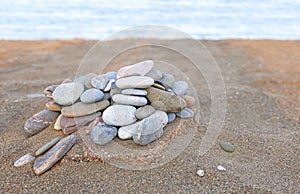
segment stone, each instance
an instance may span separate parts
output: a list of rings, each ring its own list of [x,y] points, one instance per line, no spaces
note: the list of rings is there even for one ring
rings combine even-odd
[[[155,83],[151,86],[162,90],[165,90],[165,87],[159,84]]]
[[[79,76],[81,77],[77,77],[76,80],[75,78],[73,82],[75,83],[79,83],[83,85],[84,87],[84,82],[85,76]]]
[[[93,113],[104,109],[108,107],[110,104],[108,100],[103,100],[98,102],[87,104],[85,104],[81,102],[78,102],[74,104],[71,106],[63,107],[61,111],[62,115],[66,117],[76,117],[88,115]]]
[[[148,105],[138,108],[136,112],[135,113],[136,118],[140,120],[145,118],[149,116],[155,112],[155,108],[149,105]]]
[[[24,126],[25,133],[29,136],[35,135],[49,126],[54,122],[59,115],[59,112],[55,112],[50,110],[44,110],[34,115],[27,120]]]
[[[45,104],[45,105],[47,109],[52,111],[56,111],[60,112],[62,108],[61,105],[58,104],[54,101],[50,101]]]
[[[127,77],[119,79],[116,82],[116,86],[121,89],[134,88],[139,88],[143,89],[148,88],[152,85],[154,84],[154,80],[150,77],[142,76],[129,76],[131,77]]]
[[[104,90],[108,83],[111,79],[116,79],[116,73],[114,72],[108,72],[108,73],[96,76],[97,77],[92,78],[91,82],[92,86],[101,90]]]
[[[61,130],[62,129],[60,123],[61,119],[63,116],[61,113],[57,118],[54,125],[54,129],[57,130]]]
[[[84,86],[80,83],[66,83],[58,86],[54,91],[52,95],[55,102],[59,104],[64,106],[68,106],[76,102],[77,101],[84,90]]]
[[[181,97],[185,100],[185,101],[188,108],[190,108],[194,106],[196,102],[194,97],[187,95],[185,95]]]
[[[128,88],[130,89],[125,89],[120,92],[123,94],[130,95],[141,96],[145,96],[147,95],[147,91],[142,89],[138,89]]]
[[[137,133],[136,132],[133,136],[133,141],[137,144],[142,145],[146,145],[154,141],[159,138],[163,135],[163,129],[167,123],[168,121],[168,117],[166,113],[162,111],[158,110],[153,113],[153,114],[148,117],[147,117],[141,121],[138,121],[141,123],[138,128]]]
[[[176,117],[176,114],[174,113],[168,113],[168,123],[170,123],[174,121]]]
[[[84,84],[86,88],[93,88],[92,83],[91,85],[91,80],[98,75],[94,73],[90,73],[88,74],[84,77]]]
[[[62,84],[67,83],[71,83],[74,82],[70,79],[65,79],[60,83]]]
[[[77,139],[77,137],[76,136],[72,134],[62,139],[54,146],[47,152],[43,155],[37,158],[34,163],[33,167],[35,174],[39,175],[47,171],[48,170],[55,164],[60,160],[61,160],[64,155],[72,148],[75,143]]]
[[[35,152],[35,155],[38,156],[44,153],[52,147],[62,138],[59,137],[57,137],[53,139],[44,145]]]
[[[93,88],[87,90],[81,94],[80,99],[82,103],[92,103],[102,100],[104,98],[104,94],[101,90]]]
[[[227,152],[234,152],[235,148],[234,145],[231,144],[231,143],[223,141],[222,141],[218,144],[220,144],[221,148]]]
[[[110,79],[106,87],[105,87],[103,91],[106,92],[110,91],[112,83],[113,83],[117,80],[113,79]]]
[[[108,143],[117,135],[117,131],[118,131],[116,127],[110,126],[103,123],[100,123],[98,124],[92,128],[90,134],[92,141],[96,144],[100,145],[104,145]]]
[[[52,98],[52,94],[58,85],[52,85],[47,87],[46,87],[43,92],[46,96]]]
[[[30,154],[27,154],[21,157],[17,160],[14,162],[14,166],[17,167],[19,167],[27,164],[32,162],[35,158],[35,157]]]
[[[111,97],[115,95],[116,94],[120,94],[122,90],[123,89],[121,89],[117,87],[115,82],[114,81],[111,85],[110,94]]]
[[[126,66],[120,69],[119,70],[117,73],[117,79],[119,79],[125,77],[136,75],[140,75],[143,76],[150,72],[150,71],[153,67],[154,63],[152,60],[147,60],[134,64],[135,65]]]
[[[187,82],[183,81],[177,81],[176,83],[175,81],[172,87],[173,92],[178,95],[181,96],[185,95],[187,92],[189,87]]]
[[[225,169],[224,167],[220,165],[216,167],[218,168],[217,169],[220,171],[226,171],[226,167]]]
[[[158,80],[162,79],[162,72],[161,71],[156,69],[152,69],[151,71],[146,74],[146,76],[153,78],[154,80]]]
[[[112,105],[105,110],[102,117],[104,122],[108,125],[119,126],[123,126],[128,125],[133,123],[137,120],[135,116],[136,108],[132,106],[126,105]]]
[[[60,123],[62,130],[64,134],[68,135],[72,133],[73,133],[78,130],[82,127],[87,125],[95,119],[101,116],[101,112],[96,112],[94,113],[89,115],[77,117],[62,117]]]
[[[203,177],[205,175],[205,171],[201,169],[197,171],[197,175],[201,177]]]
[[[89,134],[92,128],[95,126],[100,122],[104,123],[103,122],[103,121],[102,117],[97,117],[94,121],[89,124],[86,129],[86,134]]]
[[[184,100],[180,97],[169,92],[161,90],[156,88],[151,87],[147,89],[148,94],[147,95],[148,100],[150,101],[152,106],[157,109],[160,110],[167,112],[179,112],[183,110],[186,106],[186,104]]]
[[[176,115],[177,116],[181,118],[190,118],[194,117],[194,113],[191,109],[187,108],[183,109],[181,112],[177,112]]]
[[[163,73],[162,76],[163,76],[162,79],[158,80],[161,82],[165,85],[169,87],[172,87],[175,81],[175,77],[173,75],[165,73]]]
[[[110,93],[108,92],[106,93],[104,93],[104,98],[102,99],[106,100],[109,100],[111,97]]]
[[[117,94],[113,96],[112,99],[115,103],[127,105],[139,106],[143,106],[147,104],[147,99],[144,97],[137,96],[133,96],[121,94]]]

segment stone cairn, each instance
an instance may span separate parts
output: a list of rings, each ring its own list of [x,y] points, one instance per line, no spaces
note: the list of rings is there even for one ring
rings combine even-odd
[[[24,128],[27,135],[31,136],[36,134],[48,127],[54,122],[54,130],[61,130],[67,136],[63,139],[55,138],[36,151],[35,155],[37,158],[30,154],[25,155],[15,162],[14,166],[21,166],[34,160],[33,168],[36,174],[41,174],[48,170],[66,154],[72,147],[75,143],[77,138],[73,133],[84,127],[94,143],[103,146],[117,137],[123,140],[128,139],[132,139],[136,144],[144,146],[154,141],[163,135],[163,128],[169,123],[173,122],[176,117],[185,118],[193,118],[194,112],[189,108],[195,104],[195,99],[191,96],[186,95],[188,88],[188,83],[184,81],[176,81],[173,75],[165,73],[153,68],[154,64],[153,60],[146,60],[139,63],[121,68],[118,72],[110,72],[99,75],[92,73],[79,77],[73,81],[68,79],[64,80],[60,85],[53,85],[48,87],[44,90],[44,94],[51,100],[45,104],[46,109],[34,115],[26,121]]]

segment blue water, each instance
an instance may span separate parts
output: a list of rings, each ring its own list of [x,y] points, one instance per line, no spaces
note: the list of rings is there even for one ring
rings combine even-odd
[[[300,39],[300,0],[265,0],[245,0],[241,1],[227,0],[216,0],[206,1],[198,0],[184,1],[162,0],[158,1],[154,0],[98,0],[18,0],[14,1],[6,0],[0,0],[0,39],[66,39],[73,38],[104,39],[112,34],[128,27],[146,25],[159,25],[172,27],[184,32],[195,38],[216,39],[232,38],[279,39]],[[129,38],[136,35],[128,34]]]

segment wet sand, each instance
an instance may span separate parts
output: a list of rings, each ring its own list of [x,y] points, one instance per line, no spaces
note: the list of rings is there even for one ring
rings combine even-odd
[[[46,86],[59,83],[65,78],[74,78],[79,65],[86,52],[94,45],[95,41],[79,40],[50,41],[0,41],[0,90],[1,116],[0,126],[1,133],[0,152],[1,156],[0,177],[0,192],[40,192],[77,192],[134,193],[140,192],[147,193],[180,193],[219,192],[234,193],[246,192],[253,193],[299,193],[300,168],[299,164],[300,80],[300,41],[241,40],[203,41],[215,59],[221,70],[226,86],[227,111],[223,128],[214,146],[201,157],[198,152],[201,139],[205,135],[210,109],[210,92],[203,88],[205,84],[195,86],[200,104],[200,124],[191,143],[177,158],[162,166],[149,170],[134,171],[119,168],[89,156],[83,143],[79,141],[66,157],[49,171],[39,177],[35,175],[30,164],[19,168],[13,166],[14,161],[24,154],[34,151],[55,136],[62,136],[61,132],[55,131],[50,127],[33,137],[27,138],[23,130],[23,126],[27,118],[43,109],[46,98],[28,98],[28,94],[41,93]],[[132,52],[112,62],[112,67],[119,67],[142,54]],[[222,140],[228,141],[235,145],[236,149],[233,153],[224,152],[217,143]],[[117,40],[100,43],[108,46],[106,52],[114,52],[114,44],[130,44],[131,40]],[[184,73],[188,74],[192,80],[197,80],[200,75],[185,68]],[[184,40],[168,41],[168,44],[180,44],[189,48],[188,42]],[[185,59],[179,57],[175,59],[170,56],[164,56],[166,60],[174,60],[178,63],[184,63]],[[203,169],[207,172],[204,177],[199,177],[196,173],[198,169]],[[215,168],[220,164],[228,170],[222,173]]]

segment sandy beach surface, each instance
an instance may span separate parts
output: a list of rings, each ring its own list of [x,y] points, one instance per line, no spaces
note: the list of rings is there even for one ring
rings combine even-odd
[[[27,153],[31,153],[54,137],[63,136],[61,132],[53,130],[51,126],[35,136],[27,138],[23,130],[23,126],[28,117],[42,110],[47,99],[31,95],[41,93],[46,86],[59,83],[66,78],[74,78],[79,65],[86,52],[94,45],[95,41],[75,39],[60,41],[14,41],[4,40],[0,41],[0,94],[1,112],[0,129],[1,133],[0,150],[1,157],[0,174],[0,193],[44,193],[73,192],[130,193],[284,193],[299,193],[300,167],[299,162],[300,124],[300,41],[248,40],[238,40],[202,41],[210,51],[220,68],[225,82],[227,97],[227,110],[223,128],[213,147],[203,155],[199,155],[198,148],[205,133],[210,109],[210,93],[200,84],[195,86],[200,104],[200,123],[192,141],[183,153],[165,165],[149,170],[134,171],[117,167],[96,159],[88,153],[80,140],[66,156],[49,171],[40,176],[36,176],[32,169],[32,164],[17,168],[12,165],[19,157]],[[124,65],[133,59],[137,59],[145,57],[138,53],[130,52],[112,63],[112,67],[117,68]],[[121,44],[130,44],[131,40],[115,40],[101,43],[106,45],[107,53],[114,52],[114,45]],[[228,153],[221,149],[218,143],[223,140],[233,143],[236,149],[233,153]],[[170,44],[180,44],[184,47],[192,49],[186,40],[157,40],[158,43],[166,41]],[[183,58],[172,58],[172,56],[163,56],[167,61],[176,60],[177,64],[185,62]],[[188,67],[183,70],[193,79],[197,79],[198,73],[189,71]],[[196,173],[200,169],[206,170],[205,177],[199,177]],[[218,165],[224,166],[227,170],[223,172],[217,170]]]

